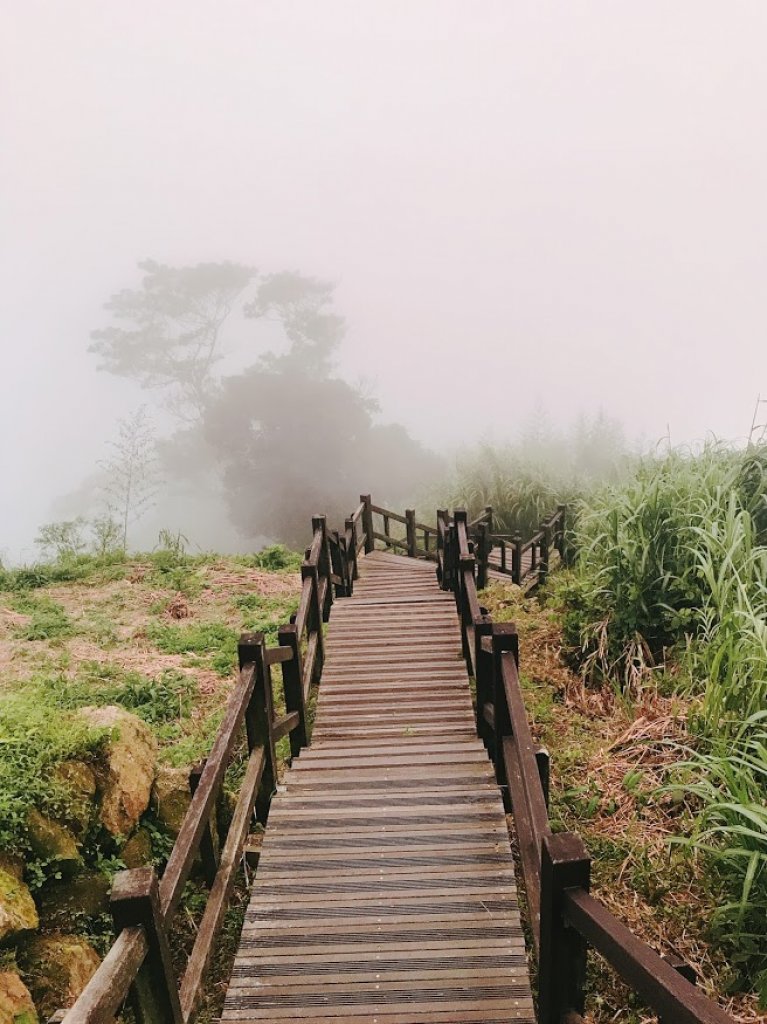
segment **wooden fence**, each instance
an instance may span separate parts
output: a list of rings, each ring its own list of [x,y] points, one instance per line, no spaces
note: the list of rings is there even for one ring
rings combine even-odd
[[[520,533],[508,534],[493,532],[493,509],[488,505],[476,519],[466,523],[467,535],[477,565],[477,586],[482,590],[487,584],[491,570],[511,577],[512,581],[530,591],[546,580],[555,555],[562,561],[567,561],[566,505],[559,505],[554,513],[541,522],[538,532],[524,541]],[[438,510],[436,527],[416,521],[415,510],[409,509],[403,514],[373,504],[368,494],[360,498],[366,538],[365,551],[373,551],[376,540],[387,550],[439,562],[439,540],[443,522],[449,526],[448,510]]]
[[[498,540],[479,520],[469,524],[465,511],[438,511],[435,528],[417,522],[411,509],[403,516],[373,505],[366,494],[340,534],[328,531],[324,517],[314,517],[312,542],[301,568],[302,588],[297,615],[278,630],[278,646],[266,648],[262,634],[248,633],[240,637],[238,678],[208,758],[192,779],[193,797],[161,879],[150,866],[119,873],[110,898],[118,938],[72,1009],[54,1016],[67,1024],[103,1024],[114,1019],[128,999],[143,1024],[188,1024],[194,1018],[203,989],[203,981],[228,904],[254,812],[265,823],[276,779],[275,742],[288,735],[293,757],[308,742],[307,703],[312,685],[320,680],[324,658],[323,629],[335,597],[352,594],[361,551],[372,551],[376,541],[411,556],[435,560],[441,587],[454,593],[461,624],[463,652],[476,684],[477,729],[490,754],[508,806],[514,816],[533,938],[538,958],[538,1024],[572,1024],[584,1010],[584,981],[587,946],[597,950],[664,1020],[688,1024],[733,1024],[731,1018],[693,987],[685,965],[661,957],[629,931],[589,891],[590,860],[578,835],[552,832],[548,817],[549,755],[532,743],[518,672],[518,637],[512,625],[494,623],[477,598],[478,566],[489,564],[487,539]],[[182,979],[177,979],[171,963],[169,936],[186,882],[199,855],[209,887],[207,904]],[[243,737],[249,756],[231,822],[217,847],[211,826],[227,768]],[[552,544],[563,556],[565,517],[562,507],[527,544],[539,548],[533,565],[538,581],[545,573]],[[281,664],[282,699],[276,702],[271,666]],[[404,537],[395,536],[391,523],[405,526]],[[375,530],[375,516],[383,519],[383,530]],[[285,714],[275,714],[275,703],[284,704]]]
[[[203,983],[231,895],[254,813],[265,823],[275,786],[277,767],[275,747],[278,740],[288,735],[292,757],[308,742],[307,703],[312,684],[319,680],[324,657],[322,624],[328,617],[334,596],[350,594],[357,574],[357,558],[366,541],[364,531],[358,541],[356,532],[364,509],[362,504],[347,521],[344,535],[328,532],[324,517],[314,517],[312,542],[301,568],[302,589],[298,610],[292,622],[279,627],[277,647],[266,647],[262,633],[243,633],[238,646],[239,674],[209,754],[202,767],[191,775],[192,799],[160,880],[152,866],[120,872],[114,879],[110,905],[118,937],[72,1009],[58,1012],[53,1019],[71,1024],[102,1024],[115,1018],[128,999],[142,1024],[186,1024],[194,1018],[203,989]],[[169,937],[185,884],[199,855],[209,889],[207,902],[183,976],[177,980],[171,961]],[[217,809],[227,768],[243,741],[247,747],[247,764],[230,824],[217,845],[211,823]],[[282,694],[276,693],[271,668],[281,664]],[[275,713],[275,704],[284,705],[284,715]]]
[[[496,776],[513,817],[527,898],[528,916],[538,960],[538,1024],[575,1024],[584,1010],[584,989],[587,949],[594,948],[663,1021],[679,1024],[733,1024],[732,1018],[697,989],[690,968],[675,957],[663,958],[637,937],[589,892],[590,859],[578,834],[552,832],[548,817],[549,755],[532,741],[519,678],[519,645],[515,626],[495,623],[479,603],[476,578],[477,562],[469,537],[470,526],[463,511],[457,509],[451,521],[440,512],[439,573],[442,587],[453,591],[461,621],[464,654],[470,673],[475,676],[477,729],[494,764]]]
[[[567,507],[561,503],[554,512],[540,523],[538,531],[525,541],[520,533],[502,533],[493,531],[493,507],[487,506],[479,516],[467,524],[469,536],[473,542],[477,561],[478,585],[481,590],[487,583],[489,569],[510,576],[513,582],[529,590],[545,581],[552,564],[555,553],[562,562],[568,562],[568,543],[566,529]]]

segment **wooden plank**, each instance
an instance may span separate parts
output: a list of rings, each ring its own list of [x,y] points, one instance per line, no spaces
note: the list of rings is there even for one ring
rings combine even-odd
[[[506,820],[493,769],[477,735],[454,598],[438,590],[433,565],[376,550],[360,558],[353,597],[336,601],[330,615],[312,745],[294,759],[274,800],[222,1020],[354,1024],[460,1024],[517,1020],[532,1024],[533,1013]]]

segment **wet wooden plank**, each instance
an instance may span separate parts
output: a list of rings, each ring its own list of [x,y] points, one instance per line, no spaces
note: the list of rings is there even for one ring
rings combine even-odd
[[[511,854],[502,802],[483,745],[478,741],[453,597],[438,590],[432,565],[377,551],[362,559],[353,597],[336,600],[331,613],[312,744],[295,759],[274,799],[222,1021],[286,1021],[352,1024],[447,1024],[534,1020]]]

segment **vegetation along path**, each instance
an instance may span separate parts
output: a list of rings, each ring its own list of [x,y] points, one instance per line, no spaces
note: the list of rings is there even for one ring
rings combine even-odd
[[[223,1013],[223,1021],[322,1020],[407,1022],[532,1021],[534,1016],[504,808],[490,761],[477,734],[454,597],[438,589],[432,564],[376,551],[361,559],[353,596],[333,604],[313,740],[294,762],[272,804],[252,896]]]

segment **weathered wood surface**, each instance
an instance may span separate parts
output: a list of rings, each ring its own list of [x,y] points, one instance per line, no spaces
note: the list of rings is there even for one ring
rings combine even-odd
[[[295,759],[273,804],[222,1020],[231,1022],[300,1020],[344,1024],[446,1024],[534,1020],[511,854],[501,798],[482,743],[478,741],[453,596],[438,591],[432,564],[376,551],[361,559],[353,598],[336,600],[331,614],[313,743]]]

